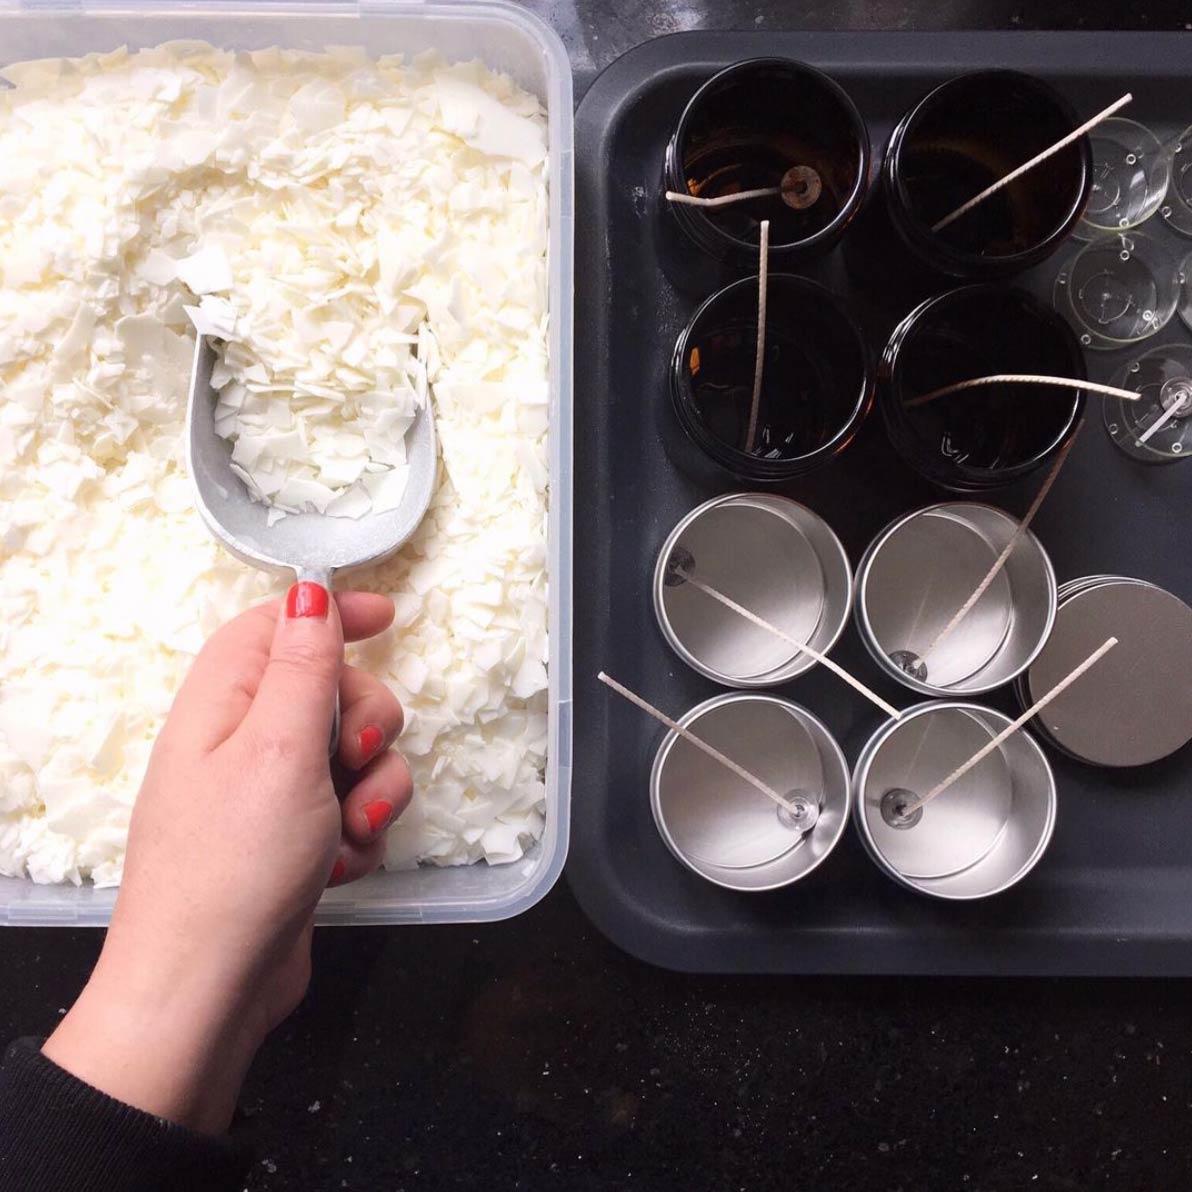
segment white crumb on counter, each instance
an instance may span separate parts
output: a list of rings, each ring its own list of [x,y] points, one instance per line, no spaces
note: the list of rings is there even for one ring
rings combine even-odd
[[[0,90],[0,873],[46,882],[119,882],[129,814],[156,734],[194,654],[219,623],[285,587],[218,550],[193,509],[182,444],[194,327],[229,341],[219,409],[223,429],[281,507],[400,499],[403,431],[419,400],[433,399],[442,454],[441,486],[414,541],[361,585],[395,597],[395,627],[348,655],[384,678],[403,701],[416,800],[388,835],[389,866],[516,861],[543,830],[547,710],[547,229],[545,121],[537,99],[481,65],[368,58],[363,51],[229,53],[188,41],[146,51],[24,63],[2,71],[15,87]]]

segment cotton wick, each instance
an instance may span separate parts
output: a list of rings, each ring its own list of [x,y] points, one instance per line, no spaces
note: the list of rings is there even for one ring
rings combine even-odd
[[[751,454],[755,444],[764,366],[768,270],[768,254],[770,222],[764,219],[760,226],[758,289],[758,320],[754,375],[745,451]]]
[[[976,766],[1084,674],[1118,643],[1117,637],[1110,637],[1102,645],[1013,722],[1000,732],[975,754],[952,772],[925,795],[898,808],[900,817],[905,818],[912,815],[946,790]]]
[[[704,197],[686,192],[667,190],[664,195],[668,202],[698,207],[715,208],[760,198],[780,197],[785,205],[798,211],[814,205],[822,193],[822,178],[814,168],[804,165],[796,165],[787,170],[783,175],[779,186],[756,188],[713,197]]]
[[[1023,374],[996,374],[954,383],[907,400],[903,404],[903,408],[914,408],[950,394],[986,385],[1016,384],[1027,384],[1088,391],[1132,401],[1140,400],[1141,394],[1134,391],[1079,379],[1045,375]]]
[[[971,595],[920,656],[924,664],[939,646],[959,625],[977,603],[1006,564],[1012,553],[1027,532],[1040,507],[1056,481],[1063,466],[1075,444],[1084,423],[1083,418],[1069,440],[1058,454],[1049,472],[1027,511],[994,563]]]
[[[761,779],[672,719],[656,707],[602,671],[596,676],[599,680],[625,699],[660,722],[677,735],[735,774],[797,818],[805,814],[806,809],[790,801]]]
[[[1060,140],[1018,167],[963,204],[932,226],[931,231],[937,233],[1019,177],[1077,140],[1098,124],[1118,111],[1132,100],[1132,94],[1126,93],[1112,104]]]
[[[686,192],[666,191],[664,196],[669,202],[698,207],[713,208],[725,206],[753,199],[778,196],[781,192],[779,186],[753,189],[707,198],[697,196]]]
[[[683,576],[686,582],[753,624],[785,641],[830,670],[894,719],[901,718],[902,712],[879,696],[824,654],[789,634],[710,585],[688,572]]]

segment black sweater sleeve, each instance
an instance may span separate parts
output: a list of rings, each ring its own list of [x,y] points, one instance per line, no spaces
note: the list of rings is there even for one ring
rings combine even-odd
[[[41,1054],[39,1039],[20,1039],[9,1048],[0,1073],[0,1192],[200,1192],[240,1189],[249,1155],[230,1139],[207,1137],[119,1102],[69,1074]]]

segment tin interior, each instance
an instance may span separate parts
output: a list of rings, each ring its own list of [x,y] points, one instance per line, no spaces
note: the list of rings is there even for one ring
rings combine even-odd
[[[656,611],[665,637],[687,663],[710,678],[730,685],[767,686],[785,681],[813,666],[813,660],[783,639],[749,622],[689,583],[667,586],[667,563],[676,548],[691,558],[697,577],[792,636],[822,652],[832,647],[843,627],[851,604],[851,571],[836,536],[817,515],[788,499],[760,494],[739,494],[713,501],[690,514],[666,540],[658,558],[654,582]]]
[[[1054,823],[1055,797],[1052,773],[1040,748],[1025,732],[1016,733],[964,777],[922,809],[921,818],[910,827],[894,828],[882,815],[882,799],[892,788],[923,795],[1010,723],[1003,713],[966,704],[925,704],[880,729],[863,752],[856,773],[856,814],[864,843],[874,860],[901,883],[927,894],[950,899],[975,899],[997,893],[1016,883],[1035,865],[1048,843]]]
[[[811,544],[822,574],[823,588],[823,608],[818,624],[805,641],[820,653],[827,653],[835,645],[847,622],[853,602],[853,574],[847,555],[841,543],[826,521],[807,507],[785,498],[769,494],[748,494],[744,499],[757,508],[779,515]],[[767,686],[787,681],[816,665],[811,657],[799,651],[792,651],[790,658],[762,678]]]
[[[1019,523],[999,509],[974,503],[939,505],[904,518],[877,540],[862,565],[858,580],[858,617],[865,642],[883,669],[910,687],[931,694],[973,694],[988,691],[1012,679],[1029,665],[1045,641],[1056,613],[1055,573],[1036,538],[1029,532],[1018,542],[1004,566],[960,624],[933,649],[932,644],[980,584],[1011,539]],[[927,675],[916,681],[890,659],[897,652],[907,652],[925,663]]]
[[[841,750],[821,723],[798,706],[776,697],[733,693],[710,700],[689,712],[680,723],[783,794],[803,793],[819,805],[819,819],[807,833],[793,828],[778,805],[724,766],[720,766],[675,733],[668,733],[656,756],[651,781],[651,804],[658,829],[674,855],[692,870],[716,884],[739,890],[765,890],[792,883],[812,871],[835,845],[843,831],[849,807],[849,774]]]

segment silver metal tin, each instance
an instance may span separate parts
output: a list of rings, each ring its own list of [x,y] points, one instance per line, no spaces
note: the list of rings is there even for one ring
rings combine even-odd
[[[920,893],[948,900],[972,900],[997,894],[1013,886],[1029,873],[1046,849],[1054,830],[1056,799],[1054,777],[1042,749],[1026,731],[1016,732],[976,767],[902,824],[890,812],[889,791],[902,791],[921,796],[969,758],[1012,721],[1003,713],[974,704],[950,701],[921,703],[905,711],[900,719],[886,721],[863,748],[853,774],[853,818],[870,857],[895,881]]]
[[[1080,760],[1107,767],[1136,766],[1156,761],[1182,748],[1192,736],[1192,607],[1151,582],[1123,577],[1101,576],[1072,580],[1064,585],[1054,630],[1046,646],[1015,688],[1024,709],[1037,700],[1110,636],[1118,637],[1118,644],[1083,678],[1049,704],[1034,723],[1062,751]]]
[[[686,867],[712,883],[732,890],[765,891],[791,884],[814,870],[838,843],[847,822],[849,806],[849,771],[841,749],[822,723],[803,708],[779,697],[754,693],[726,693],[697,705],[678,722],[792,800],[809,800],[814,822],[805,830],[792,820],[787,811],[673,732],[668,732],[657,751],[650,778],[650,802],[656,825],[669,849]]]
[[[1017,519],[995,507],[972,501],[933,505],[897,519],[872,541],[859,564],[856,579],[856,617],[861,639],[881,669],[914,691],[935,696],[964,696],[985,693],[1013,680],[1034,661],[1051,631],[1057,604],[1056,580],[1051,562],[1035,535],[1028,530],[1011,553],[1008,560],[967,616],[925,660],[921,655],[975,591],[1019,526]]]
[[[694,670],[727,687],[758,688],[781,684],[813,667],[814,660],[771,632],[759,628],[683,580],[689,567],[705,582],[822,654],[834,646],[847,620],[852,600],[852,572],[843,546],[825,521],[800,503],[772,494],[738,493],[714,498],[688,513],[671,531],[659,552],[653,580],[654,609],[662,633],[675,652]]]

